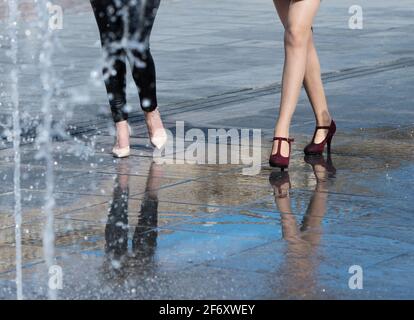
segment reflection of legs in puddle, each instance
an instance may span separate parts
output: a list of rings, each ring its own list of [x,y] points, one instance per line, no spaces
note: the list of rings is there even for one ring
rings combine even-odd
[[[305,162],[311,165],[317,182],[316,191],[326,186],[325,182],[327,182],[330,177],[334,177],[337,169],[333,165],[331,155],[328,155],[326,162],[323,155],[315,155],[313,156],[305,156],[304,159]]]
[[[141,258],[144,260],[151,260],[156,250],[158,233],[157,229],[158,223],[158,190],[160,186],[162,175],[162,167],[152,162],[148,177],[143,201],[142,202],[137,226],[135,230],[132,242],[133,251],[136,258]]]
[[[162,177],[162,167],[152,162],[147,179],[145,193],[141,206],[141,210],[138,219],[138,223],[133,236],[132,243],[132,249],[135,258],[134,261],[128,260],[128,207],[129,185],[129,159],[119,160],[117,176],[113,193],[113,199],[111,203],[107,224],[105,230],[107,266],[111,270],[116,270],[117,278],[122,274],[127,274],[127,265],[134,266],[137,262],[136,258],[141,258],[140,262],[148,263],[154,255],[157,243],[157,238],[158,234],[156,229],[158,221],[158,190],[160,186],[160,180]]]
[[[320,241],[321,233],[320,227],[324,216],[326,212],[326,205],[328,193],[328,185],[329,174],[335,171],[330,158],[326,163],[323,159],[313,157],[312,159],[305,158],[306,162],[312,165],[317,182],[314,193],[312,196],[301,226],[299,228],[291,207],[291,201],[289,192],[290,182],[288,173],[280,173],[272,172],[269,180],[274,189],[275,195],[275,201],[281,216],[282,234],[287,243],[286,261],[282,275],[286,277],[285,287],[288,295],[300,296],[305,297],[315,291],[316,281],[314,274],[317,265],[317,260],[314,253]]]
[[[311,165],[316,179],[316,184],[315,189],[310,201],[300,229],[303,234],[302,238],[307,241],[310,245],[315,246],[319,245],[321,234],[321,224],[326,211],[326,206],[328,195],[328,186],[329,174],[334,170],[330,158],[328,162],[325,161],[322,155],[317,156],[305,156],[305,162]]]
[[[327,209],[326,207],[328,195],[328,185],[331,177],[335,175],[336,171],[329,154],[326,162],[322,155],[305,157],[305,162],[311,165],[316,179],[316,186],[305,215],[300,229],[303,234],[302,238],[313,246],[317,246],[319,244],[321,235],[321,224]]]
[[[298,230],[296,224],[296,220],[292,212],[289,190],[291,186],[289,174],[288,172],[272,172],[269,179],[270,183],[274,189],[275,199],[276,204],[281,215],[281,219],[282,227],[283,238],[287,240],[297,237]]]
[[[290,186],[290,181],[288,173],[284,172],[272,172],[269,180],[274,190],[276,205],[280,213],[283,239],[286,240],[287,246],[285,261],[280,270],[286,297],[296,296],[301,297],[308,295],[309,290],[313,287],[312,266],[309,256],[309,247],[306,241],[302,240],[295,216],[292,211],[291,201],[289,192]]]
[[[107,256],[110,260],[114,268],[116,269],[120,267],[119,265],[128,251],[128,205],[129,189],[128,180],[129,166],[128,159],[118,161],[117,175],[113,192],[113,197],[110,208],[107,223],[105,229],[105,234],[106,246],[105,248]]]

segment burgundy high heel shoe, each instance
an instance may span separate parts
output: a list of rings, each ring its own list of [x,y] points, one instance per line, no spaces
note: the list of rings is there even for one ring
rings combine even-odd
[[[332,120],[330,126],[317,126],[315,129],[314,136],[313,134],[312,142],[305,147],[304,152],[307,155],[319,155],[323,153],[326,144],[327,146],[328,155],[331,151],[331,142],[334,135],[336,131],[336,125],[334,121],[335,120]],[[314,143],[314,140],[316,136],[317,131],[321,129],[325,129],[329,131],[328,132],[327,135],[323,141],[319,143]]]
[[[294,142],[294,139],[288,138],[279,137],[275,137],[274,136],[273,141],[278,141],[278,146],[276,154],[271,155],[269,159],[269,165],[272,167],[277,167],[282,169],[283,170],[289,166],[290,157],[291,153],[291,143]],[[281,145],[283,140],[289,144],[289,155],[286,157],[282,156],[281,151]]]

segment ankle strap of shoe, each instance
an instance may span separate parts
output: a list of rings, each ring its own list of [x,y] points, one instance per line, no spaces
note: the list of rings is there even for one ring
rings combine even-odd
[[[330,125],[326,126],[316,126],[316,130],[321,129],[330,129],[331,128],[333,124],[333,120],[332,119]]]
[[[294,142],[294,139],[292,138],[279,137],[275,137],[274,136],[273,141],[279,140],[277,141],[285,141],[289,143],[292,142]]]

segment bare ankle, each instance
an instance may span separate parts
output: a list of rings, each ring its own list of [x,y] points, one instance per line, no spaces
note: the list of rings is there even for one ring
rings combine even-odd
[[[276,137],[284,137],[288,138],[290,129],[290,119],[286,119],[286,117],[281,117],[277,120],[274,133]]]
[[[289,128],[279,126],[278,124],[274,132],[274,136],[277,137],[281,137],[288,138],[289,136]]]
[[[124,148],[129,146],[129,131],[128,122],[126,121],[122,121],[117,123],[116,124],[116,129],[117,141],[116,143],[119,148]]]
[[[324,112],[318,115],[316,115],[316,121],[318,126],[325,126],[330,124],[332,120],[332,118],[328,111],[324,111]]]

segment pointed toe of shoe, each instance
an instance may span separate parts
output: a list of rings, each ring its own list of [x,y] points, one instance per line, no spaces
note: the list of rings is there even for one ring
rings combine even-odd
[[[322,148],[318,148],[318,146],[314,144],[310,144],[304,148],[304,151],[305,155],[315,155],[322,154],[324,149],[320,150]]]
[[[151,143],[155,148],[160,149],[167,143],[168,139],[168,137],[165,131],[163,131],[156,134],[150,139]]]
[[[112,153],[114,157],[118,158],[122,158],[129,157],[130,155],[130,146],[123,148],[113,148]]]

